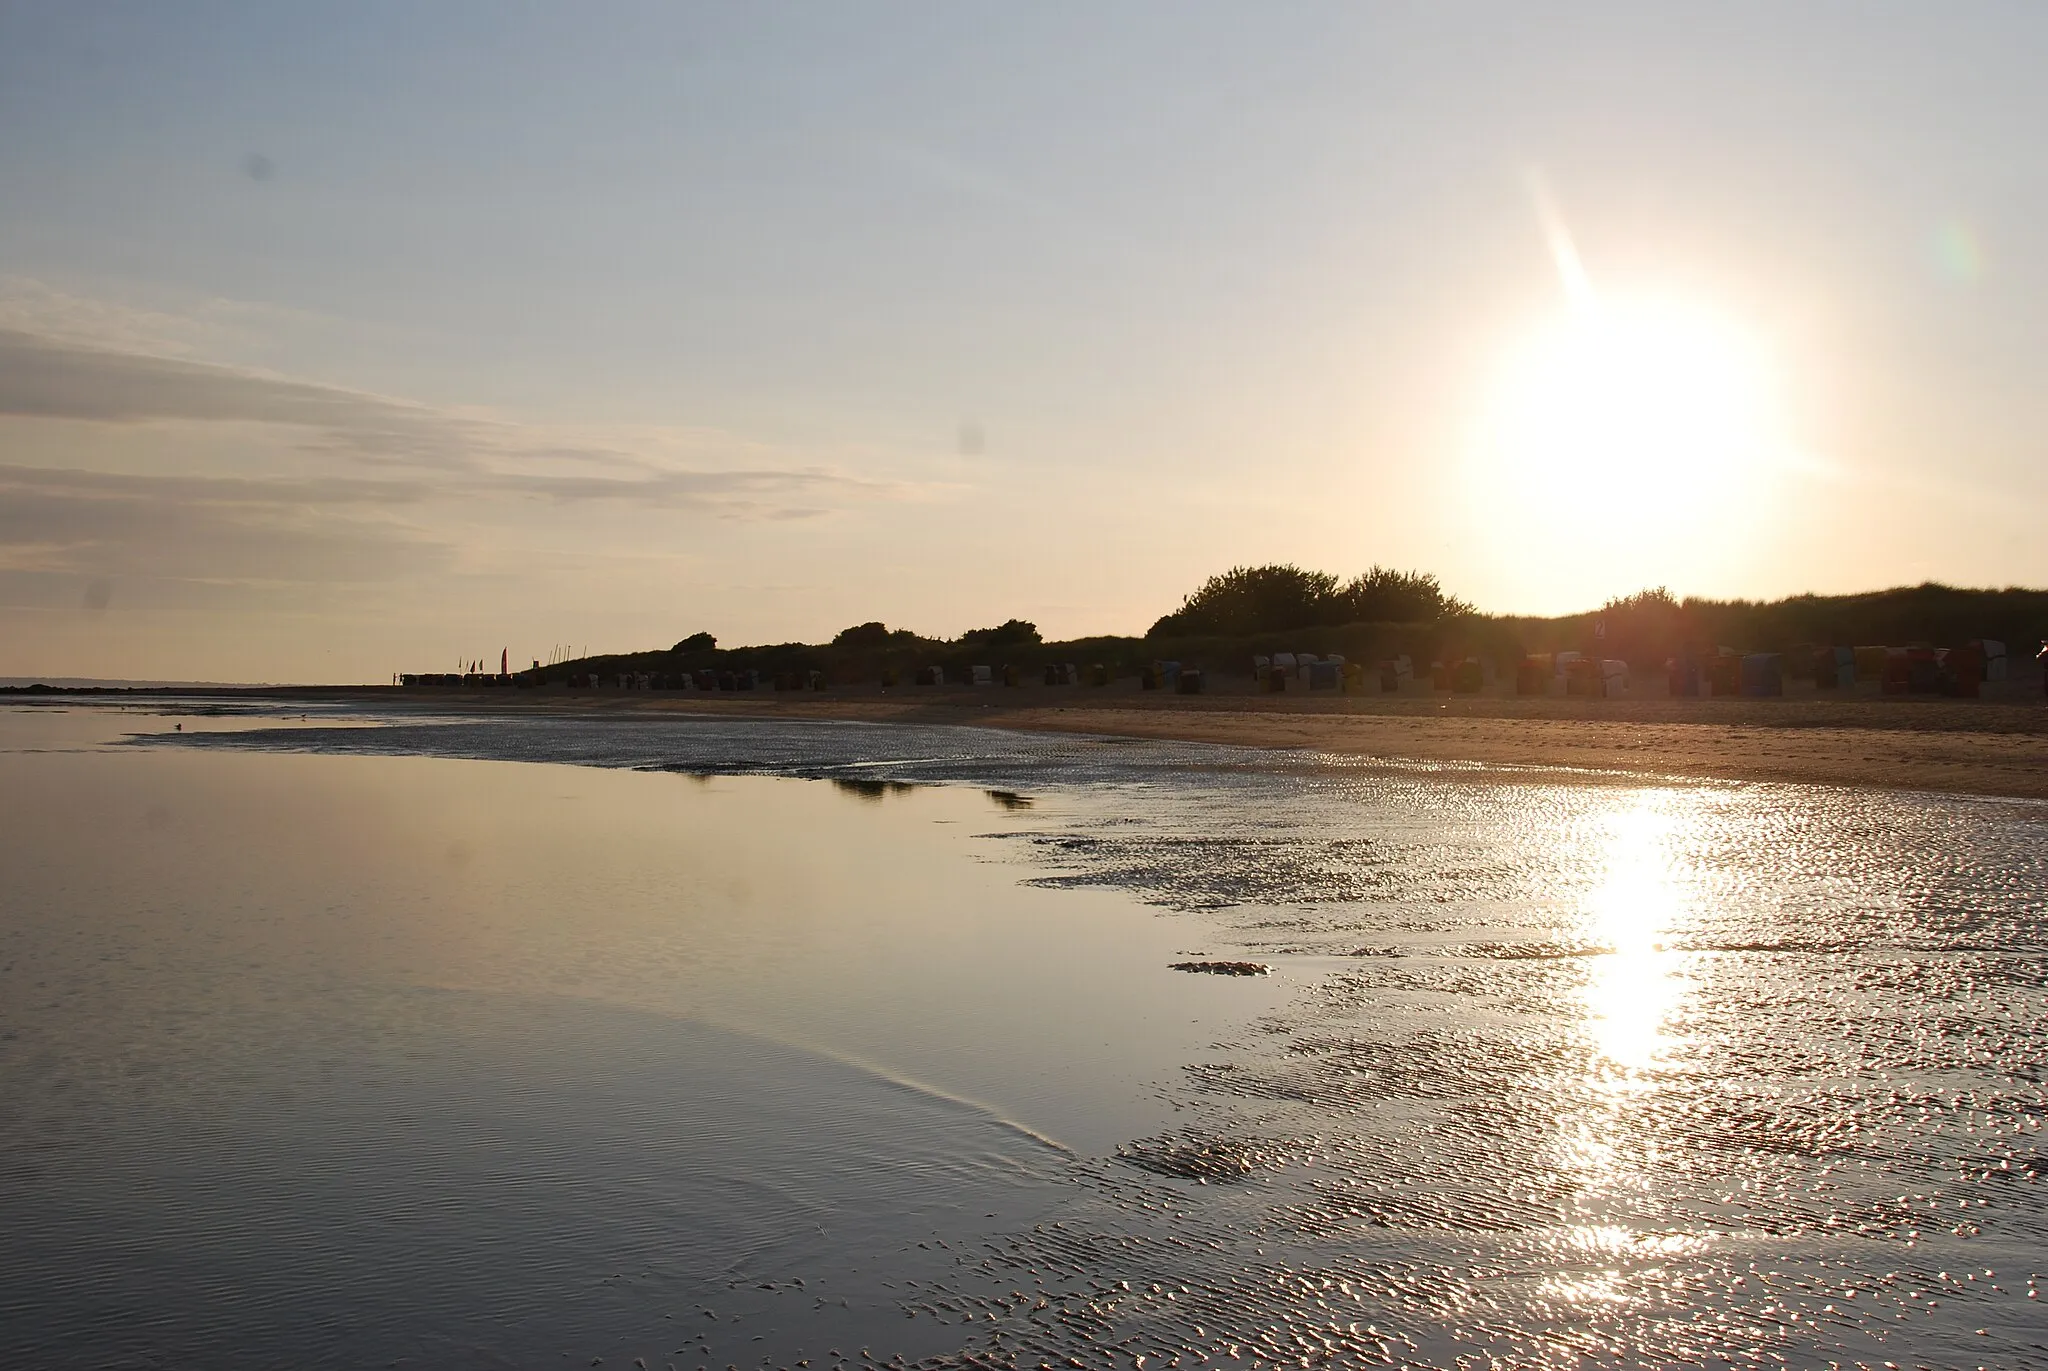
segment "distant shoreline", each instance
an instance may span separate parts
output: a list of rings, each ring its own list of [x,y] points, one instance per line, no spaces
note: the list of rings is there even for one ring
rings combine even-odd
[[[0,700],[230,699],[370,704],[389,708],[598,716],[621,713],[949,724],[1318,751],[1341,755],[1615,774],[1612,779],[1676,778],[1816,784],[2048,800],[2048,712],[2037,683],[2009,682],[2004,698],[1965,701],[1809,692],[1773,699],[1586,698],[1502,695],[1164,694],[1121,682],[1109,687],[855,687],[824,692],[672,692],[334,687],[9,691]]]

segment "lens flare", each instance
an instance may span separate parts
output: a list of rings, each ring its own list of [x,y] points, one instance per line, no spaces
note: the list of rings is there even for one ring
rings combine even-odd
[[[1973,286],[1979,283],[1985,272],[1986,256],[1979,236],[1971,225],[1961,219],[1944,220],[1937,228],[1933,243],[1933,258],[1940,275],[1958,285]]]

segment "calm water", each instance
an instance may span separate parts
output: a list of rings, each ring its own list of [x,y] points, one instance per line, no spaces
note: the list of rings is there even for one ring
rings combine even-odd
[[[1559,782],[1552,776],[975,731],[669,720],[164,714],[36,707],[0,711],[0,1366],[749,1366],[934,1359],[1136,1368],[1202,1364],[2048,1366],[2048,1321],[2033,1293],[2048,1237],[2039,1128],[2048,1099],[2048,809],[2026,804],[1774,787]],[[1277,974],[1252,980],[1172,971],[1190,957],[1261,959]]]

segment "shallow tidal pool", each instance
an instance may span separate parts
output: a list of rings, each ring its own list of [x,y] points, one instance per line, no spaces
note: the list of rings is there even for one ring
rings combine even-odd
[[[31,1366],[769,1366],[911,1361],[1137,1367],[1221,1364],[2026,1366],[2048,1364],[2048,1320],[2034,1294],[2048,1234],[2039,1128],[2048,1099],[2048,807],[1947,797],[1530,773],[961,729],[337,712],[321,718],[163,701],[146,708],[0,708],[0,1364]],[[1258,961],[1269,976],[1183,975],[1177,961]]]

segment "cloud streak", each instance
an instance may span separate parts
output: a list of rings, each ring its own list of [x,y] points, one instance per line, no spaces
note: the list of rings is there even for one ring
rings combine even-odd
[[[449,565],[453,555],[448,545],[388,520],[285,508],[141,498],[0,483],[0,566],[13,571],[194,581],[262,583],[359,583],[392,579]]]
[[[564,443],[516,424],[456,414],[379,395],[224,366],[88,345],[20,329],[0,328],[0,419],[74,422],[103,425],[232,424],[276,427],[299,433],[292,447],[301,454],[337,456],[393,473],[382,479],[141,475],[20,467],[4,468],[7,483],[101,497],[165,499],[219,505],[402,505],[440,499],[519,498],[565,504],[606,502],[738,519],[811,518],[852,502],[911,497],[913,485],[851,476],[816,465],[783,467],[755,463],[721,468],[677,468],[602,444]],[[738,440],[712,440],[720,446],[751,448]]]
[[[432,617],[446,587],[473,580],[481,566],[522,575],[568,546],[603,564],[674,555],[688,523],[775,524],[826,517],[864,504],[924,498],[929,485],[854,474],[724,432],[673,427],[606,428],[535,425],[192,358],[169,317],[141,316],[65,296],[26,312],[0,297],[0,564],[0,610],[63,618],[102,602],[131,616],[167,610],[214,621],[222,642],[236,644],[235,616],[268,612],[302,616],[404,604]]]
[[[696,510],[724,517],[782,521],[822,516],[831,506],[796,503],[843,482],[817,473],[754,472],[680,473],[650,479],[572,478],[536,475],[427,477],[422,479],[278,478],[117,473],[0,465],[0,568],[28,572],[257,583],[362,583],[433,571],[453,564],[456,550],[419,512],[431,502],[507,494],[562,504],[630,501],[635,507]]]
[[[235,508],[304,509],[341,506],[399,507],[449,499],[512,496],[560,504],[618,502],[654,508],[726,513],[751,508],[781,514],[780,503],[792,497],[885,492],[892,487],[816,470],[653,471],[638,477],[570,476],[498,471],[369,479],[340,477],[252,477],[112,472],[0,464],[0,492],[69,495],[78,498]]]
[[[437,426],[435,411],[354,391],[185,360],[88,347],[17,329],[0,330],[0,415],[116,423],[161,420],[270,423],[340,430],[388,431]]]
[[[336,478],[280,478],[124,473],[0,464],[0,489],[15,497],[23,493],[60,494],[76,497],[235,507],[302,507],[345,505],[389,506],[416,503],[428,496],[428,487],[415,481]]]

